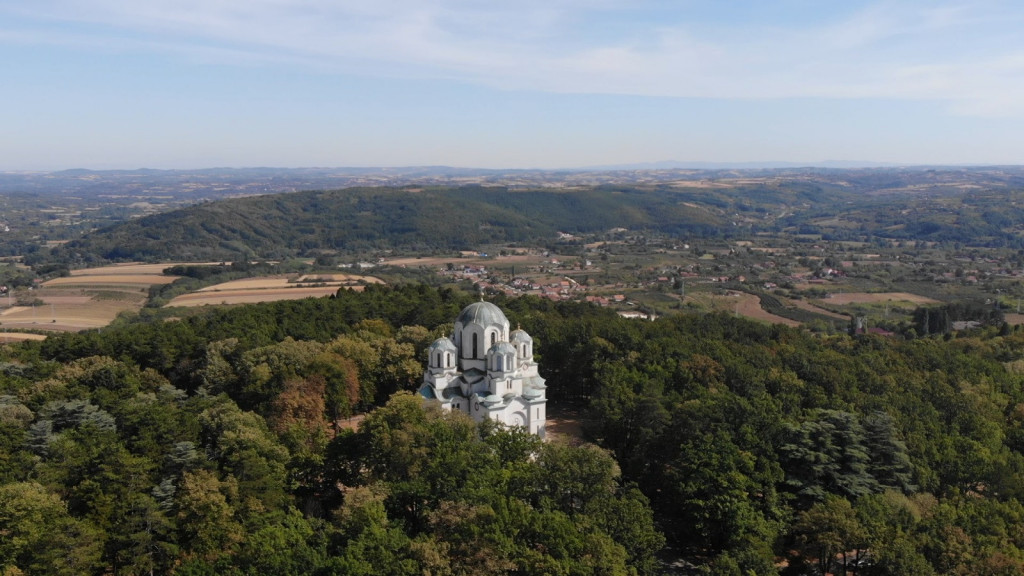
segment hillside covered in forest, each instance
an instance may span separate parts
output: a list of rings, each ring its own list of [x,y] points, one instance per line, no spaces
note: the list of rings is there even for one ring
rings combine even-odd
[[[338,297],[202,310],[168,319],[168,311],[147,309],[100,332],[65,334],[0,350],[0,566],[28,574],[659,574],[664,559],[706,574],[803,574],[859,570],[864,574],[1017,574],[1024,570],[1024,333],[1006,326],[907,340],[870,335],[816,335],[783,326],[766,326],[724,314],[684,314],[640,323],[587,304],[498,298],[494,302],[534,337],[542,375],[549,384],[549,406],[583,410],[586,444],[539,443],[534,437],[442,414],[406,392],[420,385],[427,343],[451,330],[451,320],[473,297],[455,290],[412,285],[339,291]],[[340,426],[351,414],[369,412],[355,432]]]
[[[597,190],[569,192],[547,191],[512,192],[502,189],[470,187],[451,189],[355,189],[262,196],[221,201],[142,218],[92,234],[65,246],[66,253],[115,260],[135,260],[181,258],[196,260],[236,259],[241,257],[278,258],[328,251],[353,252],[390,249],[425,252],[464,250],[483,244],[550,241],[560,232],[597,232],[616,227],[663,229],[676,235],[684,230],[718,229],[724,226],[722,211],[691,206],[653,192]]]
[[[272,194],[215,201],[129,220],[85,234],[55,248],[30,251],[29,264],[56,262],[74,267],[104,261],[216,261],[394,253],[425,255],[502,246],[554,246],[561,234],[599,239],[613,229],[671,238],[683,241],[805,237],[828,241],[889,242],[945,242],[994,248],[1021,248],[1024,235],[1024,192],[1001,185],[991,187],[906,185],[905,179],[884,172],[864,174],[839,172],[830,179],[779,176],[722,181],[516,189],[500,186],[365,188]]]
[[[393,249],[405,252],[428,253],[475,249],[482,245],[529,243],[535,245],[554,242],[560,232],[571,234],[600,234],[614,228],[651,231],[671,236],[717,237],[733,234],[737,212],[762,221],[770,209],[815,201],[821,193],[817,187],[795,186],[785,188],[771,187],[712,190],[683,190],[629,186],[573,189],[510,190],[504,187],[408,188],[360,188],[258,196],[212,202],[141,218],[106,228],[68,243],[57,251],[58,257],[72,261],[185,259],[192,260],[230,260],[244,257],[276,258],[332,252],[354,253]]]

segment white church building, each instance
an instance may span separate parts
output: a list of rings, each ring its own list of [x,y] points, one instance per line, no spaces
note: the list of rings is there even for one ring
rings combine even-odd
[[[533,355],[533,339],[521,329],[510,332],[510,324],[502,310],[490,302],[476,302],[464,308],[455,321],[453,337],[436,339],[429,348],[429,361],[419,393],[425,398],[439,401],[442,409],[463,411],[479,423],[486,417],[512,426],[520,426],[541,437],[545,437],[546,401],[544,379],[540,377]]]

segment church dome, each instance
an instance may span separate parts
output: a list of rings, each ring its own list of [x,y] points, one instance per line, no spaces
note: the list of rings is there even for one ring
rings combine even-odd
[[[532,342],[532,338],[523,329],[518,329],[513,331],[509,340],[513,343],[527,343]]]
[[[538,398],[542,395],[542,390],[537,389],[532,387],[524,387],[522,394],[523,397],[529,400],[532,400]]]
[[[509,322],[500,308],[489,302],[476,302],[463,309],[454,322],[466,326],[472,324],[483,326],[497,325],[508,326]]]
[[[507,342],[499,342],[492,346],[489,352],[497,354],[516,354],[516,349],[512,345]]]
[[[457,353],[457,349],[453,342],[448,337],[443,337],[434,341],[429,348],[430,352],[450,352],[454,354]]]

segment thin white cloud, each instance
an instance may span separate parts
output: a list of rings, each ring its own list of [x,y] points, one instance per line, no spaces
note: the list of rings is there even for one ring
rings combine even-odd
[[[1018,33],[1024,23],[1024,10],[1007,1],[936,4],[911,0],[868,3],[845,13],[822,12],[789,24],[783,17],[771,23],[731,22],[725,18],[697,20],[688,10],[701,2],[692,1],[663,5],[622,0],[381,0],[370,2],[326,0],[35,0],[30,3],[0,0],[0,10],[34,27],[31,40],[16,28],[0,33],[1,42],[98,43],[114,49],[175,51],[197,59],[251,64],[296,65],[370,75],[447,78],[505,88],[561,92],[720,98],[865,98],[945,101],[956,114],[1024,116],[1024,37]]]

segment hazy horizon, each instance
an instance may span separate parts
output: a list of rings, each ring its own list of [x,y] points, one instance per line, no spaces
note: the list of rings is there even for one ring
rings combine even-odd
[[[83,171],[102,172],[178,171],[183,172],[197,171],[238,170],[338,170],[342,171],[379,170],[422,170],[484,172],[573,172],[685,170],[752,170],[797,169],[949,169],[999,167],[1024,168],[1024,164],[908,164],[849,161],[793,162],[779,161],[749,162],[690,162],[661,161],[589,166],[575,166],[544,168],[527,166],[521,167],[496,168],[487,166],[413,165],[368,166],[274,166],[270,165],[200,166],[161,168],[146,166],[136,166],[86,167],[82,166],[32,169],[0,169],[0,173],[8,174],[27,173],[53,173]]]

